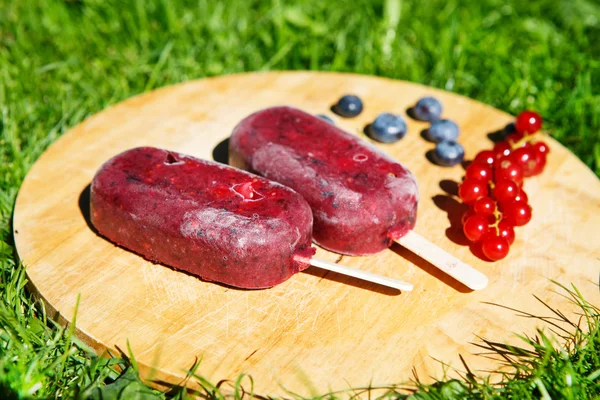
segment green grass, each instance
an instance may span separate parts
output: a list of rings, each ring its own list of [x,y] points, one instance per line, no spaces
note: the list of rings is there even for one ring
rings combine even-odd
[[[543,0],[534,2],[490,0],[377,1],[331,2],[313,0],[285,1],[129,0],[0,0],[0,270],[2,298],[0,302],[0,397],[68,398],[78,396],[97,398],[133,397],[166,397],[148,389],[137,381],[134,364],[119,378],[113,367],[131,365],[125,358],[101,360],[48,319],[24,290],[24,271],[16,266],[10,224],[16,192],[33,161],[60,135],[90,115],[135,94],[169,84],[202,77],[253,70],[282,69],[311,69],[357,72],[414,81],[460,93],[514,114],[525,108],[534,108],[544,116],[548,130],[587,164],[598,175],[600,171],[600,3],[590,0]],[[583,331],[573,327],[554,343],[540,333],[539,342],[524,337],[524,349],[508,349],[489,343],[496,354],[506,353],[514,369],[499,386],[472,377],[423,387],[413,398],[600,398],[598,310],[576,296],[585,317]],[[183,392],[174,391],[168,397],[185,397]],[[397,396],[393,386],[387,397]]]

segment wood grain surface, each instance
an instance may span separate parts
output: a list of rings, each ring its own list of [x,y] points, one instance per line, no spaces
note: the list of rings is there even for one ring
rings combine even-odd
[[[60,138],[35,163],[20,189],[14,214],[15,242],[35,294],[65,323],[72,320],[78,295],[81,299],[76,322],[78,335],[98,351],[126,349],[128,340],[140,365],[157,380],[179,383],[197,358],[202,358],[198,373],[215,383],[248,372],[254,379],[256,393],[282,395],[289,390],[305,395],[371,384],[407,382],[415,371],[421,379],[442,376],[442,362],[463,370],[458,355],[462,355],[474,370],[498,367],[498,363],[477,355],[479,336],[502,342],[518,342],[513,333],[532,333],[540,321],[518,317],[516,313],[488,302],[544,315],[548,313],[533,294],[569,315],[575,310],[550,280],[576,285],[591,303],[599,303],[598,278],[600,267],[600,182],[586,166],[554,140],[549,139],[551,153],[543,175],[526,180],[525,187],[533,208],[533,221],[517,231],[517,239],[507,259],[491,264],[474,255],[459,230],[461,206],[451,194],[465,172],[461,167],[445,168],[432,165],[425,156],[434,146],[419,135],[428,125],[406,117],[409,135],[397,143],[376,145],[407,166],[418,179],[420,198],[416,231],[486,274],[491,279],[487,289],[473,293],[398,245],[371,257],[342,257],[339,263],[409,281],[415,285],[414,292],[404,293],[312,268],[271,289],[253,291],[237,290],[206,282],[161,265],[150,263],[96,235],[86,221],[90,181],[101,164],[113,155],[136,146],[149,145],[186,153],[205,159],[225,159],[226,140],[237,122],[252,112],[268,106],[287,104],[315,113],[326,113],[350,133],[365,137],[362,128],[383,110],[402,114],[422,96],[434,95],[444,104],[444,116],[458,122],[468,159],[479,150],[493,146],[487,134],[503,128],[513,117],[491,107],[457,95],[406,82],[348,74],[293,72],[273,72],[234,75],[188,82],[134,97],[87,119]],[[349,92],[363,97],[365,111],[355,119],[336,118],[328,109],[340,96]],[[317,257],[336,262],[340,256],[318,249]]]

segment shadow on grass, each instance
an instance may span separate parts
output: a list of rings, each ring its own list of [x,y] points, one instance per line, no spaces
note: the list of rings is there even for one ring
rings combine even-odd
[[[7,383],[0,383],[0,398],[4,400],[16,400],[20,399],[19,395],[14,391],[13,391]]]

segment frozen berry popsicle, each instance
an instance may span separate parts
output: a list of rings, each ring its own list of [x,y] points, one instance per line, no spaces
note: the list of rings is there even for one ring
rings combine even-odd
[[[91,184],[91,221],[100,234],[112,241],[151,260],[185,271],[209,281],[213,281],[240,288],[255,289],[272,287],[311,265],[379,284],[406,291],[414,289],[411,284],[376,274],[312,258],[316,250],[311,247],[312,213],[308,204],[298,193],[280,184],[231,167],[156,148],[143,147],[126,151],[107,161],[96,174]]]
[[[415,225],[418,199],[417,183],[410,171],[371,145],[319,118],[294,108],[282,106],[264,109],[245,118],[235,128],[230,139],[230,164],[256,173],[290,187],[302,195],[312,208],[314,217],[313,238],[316,243],[329,250],[347,255],[369,255],[387,249],[395,240],[472,289],[477,290],[487,287],[487,277],[439,248],[412,231]]]
[[[398,240],[414,227],[416,220],[418,193],[416,181],[410,171],[375,148],[329,123],[302,111],[288,107],[273,107],[253,114],[241,121],[235,129],[230,139],[231,164],[254,172],[290,187],[302,195],[310,205],[314,214],[313,239],[321,246],[335,252],[351,255],[367,255],[379,252],[389,247],[393,240]]]
[[[99,233],[115,243],[147,258],[190,273],[208,281],[214,281],[235,287],[253,289],[270,287],[280,283],[309,266],[307,261],[316,251],[311,246],[312,214],[309,206],[299,194],[280,184],[227,166],[156,148],[144,147],[129,150],[110,159],[101,167],[93,179],[91,187],[91,221]]]

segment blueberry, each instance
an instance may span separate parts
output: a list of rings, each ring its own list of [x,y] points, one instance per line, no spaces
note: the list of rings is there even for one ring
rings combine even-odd
[[[413,109],[413,114],[416,119],[423,121],[433,121],[437,120],[441,117],[442,111],[442,106],[440,102],[436,99],[432,97],[424,97],[419,100]]]
[[[317,114],[316,116],[319,118],[324,120],[332,124],[334,124],[334,122],[331,118],[326,115],[322,114]]]
[[[456,123],[450,120],[443,119],[441,120],[437,120],[432,122],[427,132],[427,138],[431,141],[435,142],[448,141],[453,141],[457,139],[459,135],[459,129]]]
[[[335,113],[343,117],[354,117],[358,115],[362,112],[363,108],[363,104],[359,97],[352,95],[346,95],[341,97],[337,104],[334,105],[332,109]]]
[[[399,116],[389,113],[380,113],[369,127],[368,132],[369,136],[378,141],[385,143],[392,143],[401,139],[405,136],[407,129],[404,120]]]
[[[433,152],[432,158],[435,163],[442,166],[452,166],[456,165],[460,163],[464,160],[464,150],[462,146],[458,143],[454,141],[440,141],[436,146]]]

